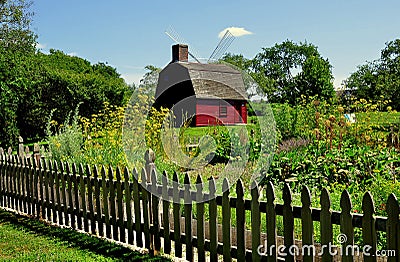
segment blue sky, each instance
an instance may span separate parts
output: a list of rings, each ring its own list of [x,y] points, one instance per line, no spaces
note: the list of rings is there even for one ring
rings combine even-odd
[[[227,52],[243,54],[246,58],[252,58],[264,47],[270,47],[287,39],[297,42],[307,42],[316,45],[323,57],[328,58],[333,67],[336,88],[359,64],[379,58],[379,54],[386,42],[400,37],[400,0],[378,1],[362,0],[350,0],[320,1],[312,0],[294,1],[290,0],[280,1],[154,1],[116,0],[112,1],[96,0],[35,0],[32,8],[35,13],[33,20],[33,29],[38,35],[38,40],[41,50],[45,52],[52,48],[87,59],[93,63],[106,62],[117,69],[128,83],[137,82],[145,72],[144,67],[151,64],[163,68],[171,59],[171,46],[174,42],[163,32],[171,25],[189,44],[189,48],[194,47],[200,57],[209,57],[219,40],[218,35],[226,27],[240,27],[253,33],[236,38]]]

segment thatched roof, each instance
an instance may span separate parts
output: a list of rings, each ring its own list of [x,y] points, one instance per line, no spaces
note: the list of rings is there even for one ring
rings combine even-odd
[[[156,97],[157,97],[165,90],[175,84],[186,81],[190,81],[194,91],[195,96],[198,98],[214,98],[238,100],[246,100],[247,96],[245,90],[243,79],[241,73],[227,65],[223,64],[207,64],[183,62],[175,62],[170,64],[161,71],[157,88]]]

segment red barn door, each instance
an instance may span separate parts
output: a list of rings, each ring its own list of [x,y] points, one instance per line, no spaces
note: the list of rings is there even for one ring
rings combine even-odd
[[[241,104],[241,108],[240,113],[242,120],[242,122],[246,124],[247,122],[247,111],[246,102],[242,102]]]

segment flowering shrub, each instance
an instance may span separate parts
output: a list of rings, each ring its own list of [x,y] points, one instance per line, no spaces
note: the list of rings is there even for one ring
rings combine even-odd
[[[96,114],[94,114],[89,118],[80,117],[80,120],[83,132],[84,140],[83,151],[84,159],[84,163],[92,165],[96,164],[99,165],[109,165],[122,168],[126,166],[127,163],[122,145],[122,126],[124,118],[124,114],[125,108],[113,106],[106,102],[105,102],[102,109]]]
[[[46,133],[48,137],[49,146],[49,150],[53,159],[62,162],[71,162],[76,161],[79,163],[83,162],[81,151],[84,142],[83,139],[81,127],[79,124],[78,108],[77,107],[71,120],[72,112],[68,115],[64,123],[60,124],[53,120],[49,121],[46,128]],[[49,120],[52,117],[54,110],[50,114]]]

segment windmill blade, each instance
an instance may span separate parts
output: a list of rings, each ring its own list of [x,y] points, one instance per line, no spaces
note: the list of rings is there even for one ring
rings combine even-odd
[[[232,43],[235,38],[235,37],[228,29],[210,56],[208,60],[208,62],[211,60],[215,60],[219,59],[222,54],[227,50]]]
[[[187,44],[185,40],[178,34],[172,26],[169,26],[165,32],[175,43],[186,44]]]
[[[168,37],[172,39],[175,43],[180,44],[187,44],[187,43],[184,38],[183,38],[176,32],[172,26],[169,26],[165,33]],[[189,56],[199,63],[201,63],[196,57],[196,56],[198,57],[197,53],[195,51],[191,45],[190,48],[193,51],[188,51]]]

